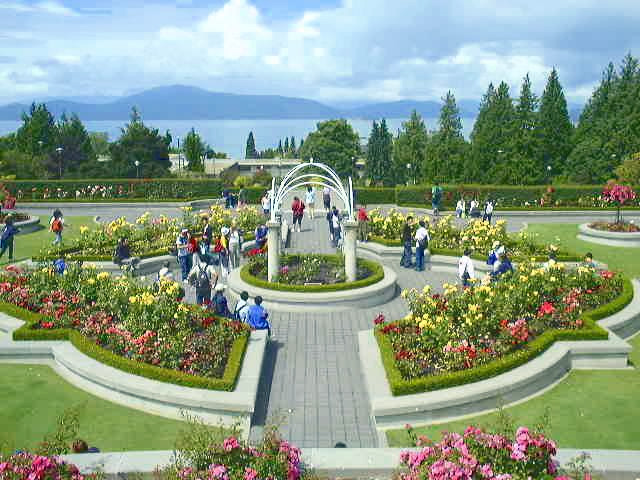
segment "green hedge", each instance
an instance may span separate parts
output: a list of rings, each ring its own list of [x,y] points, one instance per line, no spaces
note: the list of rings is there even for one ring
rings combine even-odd
[[[384,268],[379,264],[370,260],[358,259],[358,265],[369,269],[373,274],[367,278],[353,282],[345,282],[327,285],[293,285],[274,282],[269,282],[256,277],[249,272],[250,264],[245,265],[240,272],[240,276],[243,281],[256,287],[272,290],[283,291],[313,293],[331,292],[336,291],[350,290],[367,286],[381,281],[384,277]],[[322,255],[329,262],[338,262],[338,256],[336,255]],[[289,255],[287,257],[299,257],[302,255]]]
[[[387,337],[380,332],[381,326],[376,327],[375,332],[387,378],[393,395],[405,395],[437,390],[472,383],[496,376],[524,364],[544,352],[556,341],[597,340],[608,340],[608,332],[596,324],[597,320],[617,313],[629,304],[633,298],[633,286],[629,279],[625,278],[623,282],[623,292],[611,302],[581,315],[585,325],[580,330],[548,330],[519,350],[487,364],[470,369],[407,380],[403,378],[395,363],[395,359],[391,344]]]
[[[114,198],[108,199],[96,198],[97,201],[129,200],[133,199],[152,200],[170,199],[181,200],[200,198],[220,198],[223,187],[221,179],[164,179],[107,179],[63,180],[3,180],[2,182],[13,195],[17,195],[18,189],[23,192],[22,201],[75,201],[75,191],[95,185],[113,187]],[[58,200],[55,194],[58,188],[69,193],[68,198]],[[43,192],[45,188],[49,188],[52,198],[43,199]],[[116,197],[115,194],[121,185],[124,191],[122,196]],[[88,198],[84,198],[80,201],[87,202]],[[35,194],[32,192],[35,187]]]
[[[355,191],[356,204],[361,205],[384,204],[392,204],[396,203],[396,188],[357,188]]]
[[[24,325],[13,332],[13,341],[39,341],[68,340],[81,352],[97,361],[128,373],[163,382],[175,384],[187,387],[225,391],[233,391],[237,381],[248,342],[249,333],[244,334],[234,342],[222,378],[209,378],[192,375],[136,361],[120,356],[97,345],[77,331],[70,329],[35,329],[31,327],[43,319],[42,315],[21,308],[11,304],[0,303],[0,312],[25,321]]]

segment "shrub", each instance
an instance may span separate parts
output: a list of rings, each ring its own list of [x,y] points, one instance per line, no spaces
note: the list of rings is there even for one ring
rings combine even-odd
[[[97,474],[83,475],[75,465],[65,462],[59,457],[54,456],[50,457],[21,452],[4,458],[0,455],[0,474],[1,478],[9,480],[61,479],[62,480],[73,480],[96,479],[103,478]]]

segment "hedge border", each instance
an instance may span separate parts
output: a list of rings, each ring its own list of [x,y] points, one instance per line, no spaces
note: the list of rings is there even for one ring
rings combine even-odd
[[[463,253],[462,249],[429,248],[430,255],[461,256]],[[381,237],[371,236],[370,241],[377,244],[388,247],[401,247],[402,243],[401,240],[396,240],[386,239]],[[557,255],[557,260],[567,262],[581,261],[583,259],[579,255],[572,253],[561,255]],[[538,255],[525,257],[527,260],[533,258],[537,261],[544,261],[548,260],[548,256]],[[472,254],[471,258],[482,261],[487,259],[486,258],[478,254]],[[517,261],[519,257],[513,259]]]
[[[247,332],[234,341],[225,368],[222,378],[208,378],[189,374],[128,359],[111,352],[92,342],[76,330],[68,329],[32,329],[33,324],[38,323],[45,317],[38,313],[27,310],[9,303],[0,303],[0,312],[22,320],[26,323],[12,333],[13,341],[46,341],[67,340],[81,352],[99,362],[131,374],[163,382],[187,387],[221,391],[233,391],[236,385],[242,365],[250,334]]]
[[[256,287],[279,291],[283,291],[307,293],[318,293],[342,291],[352,290],[365,287],[381,281],[384,277],[384,270],[381,264],[374,261],[359,258],[357,261],[360,265],[370,269],[372,273],[371,277],[353,282],[344,282],[328,285],[290,285],[277,282],[270,282],[257,278],[249,272],[250,264],[244,265],[240,271],[240,277],[244,282]],[[319,255],[331,261],[337,262],[339,255]],[[292,254],[285,257],[300,257],[300,254]]]
[[[468,384],[490,378],[506,372],[524,364],[546,351],[557,341],[569,341],[608,340],[609,332],[596,324],[597,320],[610,316],[620,311],[628,305],[633,299],[633,286],[630,280],[624,276],[623,281],[623,289],[620,295],[610,302],[582,314],[584,327],[579,330],[564,330],[556,329],[546,331],[523,348],[491,362],[471,369],[441,374],[436,376],[424,377],[408,380],[404,379],[396,365],[391,343],[385,335],[380,331],[383,326],[377,326],[374,332],[379,348],[381,357],[392,394],[397,396],[421,393]]]

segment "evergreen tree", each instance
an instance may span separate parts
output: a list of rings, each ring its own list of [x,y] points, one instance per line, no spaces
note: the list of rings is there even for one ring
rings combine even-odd
[[[55,143],[55,138],[56,130],[54,117],[48,110],[44,103],[38,104],[32,103],[28,113],[22,113],[22,126],[16,131],[16,146],[19,151],[33,157],[49,155],[56,148]]]
[[[111,144],[110,149],[112,160],[109,166],[112,174],[117,177],[136,177],[135,161],[139,161],[141,176],[149,178],[161,178],[169,174],[170,163],[167,139],[159,134],[159,130],[147,127],[143,122],[137,110],[133,108],[131,116],[131,120],[122,130],[119,140]]]
[[[413,110],[410,118],[407,122],[403,122],[402,127],[394,144],[393,153],[394,175],[397,183],[411,182],[420,180],[419,174],[424,170],[423,165],[425,161],[428,138],[427,131],[423,120],[416,110]]]
[[[464,159],[467,149],[467,145],[462,132],[462,124],[455,97],[449,90],[442,99],[443,103],[439,119],[439,127],[430,140],[428,144],[424,171],[425,177],[429,182],[459,181],[463,178]]]
[[[97,156],[93,148],[91,139],[87,131],[77,115],[73,114],[70,119],[63,113],[56,127],[56,148],[62,149],[55,151],[47,165],[49,170],[52,175],[57,177],[68,176],[96,176],[96,161]]]
[[[355,172],[355,160],[360,148],[358,135],[347,121],[343,119],[319,122],[315,131],[309,134],[305,142],[301,142],[300,153],[301,159],[306,162],[312,157],[316,160],[330,166],[342,177],[353,176]]]
[[[285,140],[283,150],[284,153],[287,154],[290,152],[289,143],[289,138],[287,137],[285,137]]]
[[[368,142],[367,151],[366,174],[373,184],[377,185],[390,186],[395,185],[392,160],[393,140],[392,136],[388,129],[385,118],[384,117],[379,125],[376,121],[373,122],[372,129]]]
[[[204,172],[204,167],[203,158],[206,148],[200,136],[193,127],[192,128],[184,139],[184,150],[187,161],[188,159],[188,164],[187,168],[191,171]]]
[[[297,156],[297,150],[296,146],[295,137],[293,136],[291,137],[290,146],[290,150],[294,158],[295,157]]]
[[[539,183],[543,180],[544,168],[537,154],[538,126],[537,116],[538,100],[532,89],[528,73],[523,79],[519,97],[515,112],[513,135],[512,161],[509,170],[508,183],[515,184],[534,184]]]
[[[570,119],[566,99],[555,67],[550,74],[544,91],[541,98],[538,119],[538,149],[539,162],[546,168],[551,165],[551,172],[556,175],[564,171],[567,158],[571,152],[572,146],[573,125]]]
[[[250,131],[250,132],[247,139],[245,153],[245,158],[248,159],[254,159],[258,158],[258,153],[256,149],[255,141],[254,136],[252,131]]]
[[[281,157],[282,157],[284,152],[283,149],[282,140],[279,140],[279,141],[278,145],[277,150],[280,156]]]

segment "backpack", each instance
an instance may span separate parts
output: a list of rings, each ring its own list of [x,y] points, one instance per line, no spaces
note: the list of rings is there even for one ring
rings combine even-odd
[[[239,308],[237,303],[233,313],[233,319],[240,321],[242,320],[241,316],[241,312],[250,308],[248,304],[246,303]]]
[[[488,264],[486,265],[490,265],[492,266],[498,259],[497,254],[492,250],[489,255],[486,263]]]
[[[197,290],[203,291],[211,289],[211,284],[209,276],[206,271],[206,267],[203,269],[201,265],[199,265],[198,268],[199,271],[195,281],[195,286]]]
[[[52,231],[57,233],[62,231],[62,221],[59,219],[61,218],[57,218],[52,222],[51,229]]]

